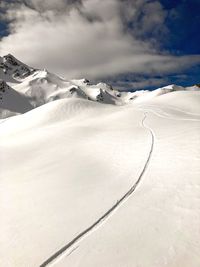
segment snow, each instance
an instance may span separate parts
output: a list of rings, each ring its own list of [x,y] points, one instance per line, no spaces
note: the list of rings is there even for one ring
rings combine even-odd
[[[146,267],[157,266],[167,266],[171,267],[182,266],[187,266],[196,267],[200,265],[200,257],[199,253],[200,243],[199,218],[200,198],[199,187],[200,183],[199,179],[200,175],[200,162],[199,154],[200,140],[199,136],[200,124],[196,122],[176,120],[169,118],[159,118],[150,112],[147,113],[148,123],[153,130],[155,137],[155,143],[150,165],[145,174],[140,185],[137,189],[132,197],[101,227],[86,238],[80,244],[76,244],[77,249],[69,256],[65,255],[55,266],[142,266]]]
[[[66,80],[44,71],[37,70],[17,84],[8,88],[9,95],[4,94],[4,99],[11,99],[7,103],[16,97],[13,91],[28,102],[16,103],[16,108],[33,105],[25,110],[16,110],[22,114],[0,120],[0,162],[1,166],[0,177],[0,213],[2,214],[0,222],[0,267],[33,267],[37,266],[76,267],[108,267],[128,266],[157,267],[200,267],[200,261],[200,190],[200,104],[200,92],[198,87],[185,88],[173,85],[152,91],[126,92],[119,92],[105,84],[92,85],[86,80]],[[103,98],[97,102],[100,93]],[[73,89],[72,95],[69,89]],[[8,110],[14,110],[10,106]]]
[[[3,81],[0,80],[0,118],[2,119],[18,114],[24,113],[32,109],[33,109],[33,107],[30,102],[29,99],[22,94],[16,91],[9,86]]]

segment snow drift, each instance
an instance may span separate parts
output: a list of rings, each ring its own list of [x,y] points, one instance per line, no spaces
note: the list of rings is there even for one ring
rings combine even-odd
[[[42,267],[46,266],[71,267],[133,266],[152,267],[200,267],[200,213],[200,179],[200,92],[197,86],[186,88],[173,85],[152,91],[120,92],[105,84],[92,85],[86,80],[66,80],[46,71],[32,69],[16,79],[11,68],[6,80],[1,84],[3,100],[1,108],[4,119],[0,120],[0,185],[1,190],[0,211],[2,215],[0,222],[0,267]]]

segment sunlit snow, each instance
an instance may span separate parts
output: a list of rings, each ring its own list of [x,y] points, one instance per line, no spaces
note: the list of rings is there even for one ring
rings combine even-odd
[[[16,68],[1,72],[2,86],[5,90],[1,91],[0,110],[1,117],[0,124],[0,211],[1,215],[0,226],[0,267],[42,267],[46,266],[69,267],[200,267],[200,110],[200,91],[197,85],[188,88],[172,85],[152,91],[120,92],[108,85],[102,83],[95,85],[86,80],[66,80],[44,70],[35,70],[26,66],[25,71],[19,62],[21,72]],[[6,59],[0,58],[4,65]]]

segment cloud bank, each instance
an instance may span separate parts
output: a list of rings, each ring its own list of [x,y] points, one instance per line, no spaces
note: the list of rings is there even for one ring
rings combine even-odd
[[[11,53],[31,66],[47,68],[51,71],[69,78],[75,78],[86,77],[90,79],[94,79],[107,78],[128,72],[136,75],[141,74],[149,75],[162,74],[177,72],[190,67],[200,62],[200,56],[173,56],[166,52],[161,50],[162,41],[167,37],[169,29],[165,26],[165,20],[167,12],[158,1],[138,0],[72,0],[28,0],[24,1],[4,2],[3,8],[6,10],[4,17],[9,23],[9,28],[10,34],[0,40],[0,55]]]

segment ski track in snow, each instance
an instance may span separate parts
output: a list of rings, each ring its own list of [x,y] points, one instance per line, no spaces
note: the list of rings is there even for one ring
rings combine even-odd
[[[200,121],[200,118],[191,118],[191,116],[200,116],[200,114],[197,114],[186,112],[176,108],[170,108],[171,110],[178,111],[184,115],[185,115],[185,114],[190,116],[190,118],[182,118],[178,117],[178,114],[176,118],[169,115],[172,115],[164,111],[160,108],[158,108],[152,105],[153,106],[149,105],[147,106],[143,106],[141,110],[146,110],[146,112],[150,112],[154,114],[159,117],[166,119],[186,121],[196,121],[194,122]]]
[[[44,267],[52,265],[52,266],[62,259],[65,256],[69,256],[73,251],[77,249],[77,244],[85,238],[99,227],[107,220],[111,217],[114,212],[132,195],[140,183],[142,178],[145,173],[150,162],[150,161],[154,147],[154,143],[155,139],[153,131],[151,128],[145,125],[145,121],[147,117],[147,112],[144,112],[144,116],[142,120],[142,126],[150,133],[151,139],[151,146],[144,166],[137,180],[133,185],[117,202],[98,219],[91,225],[79,234],[68,243],[56,252],[41,264],[39,267]]]

